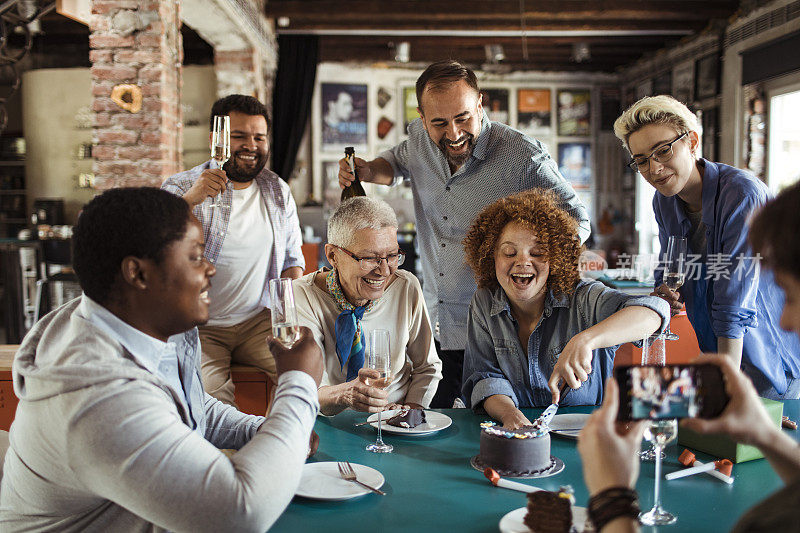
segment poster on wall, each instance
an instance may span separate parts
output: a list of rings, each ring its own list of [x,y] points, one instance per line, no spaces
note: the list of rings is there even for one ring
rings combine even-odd
[[[678,65],[673,69],[672,76],[672,95],[679,101],[685,104],[689,104],[693,102],[694,79],[694,61],[687,61]]]
[[[696,83],[695,96],[697,100],[716,96],[718,91],[718,72],[719,60],[716,54],[712,54],[697,60],[696,67]]]
[[[484,89],[480,91],[481,95],[481,103],[490,120],[507,124],[509,124],[509,91],[506,89]]]
[[[590,96],[591,94],[589,90],[559,90],[557,94],[558,110],[557,108],[558,127],[558,136],[588,136],[591,134],[590,121]]]
[[[575,190],[586,190],[592,188],[592,172],[591,147],[589,143],[558,143],[558,155],[559,171],[564,178],[568,180]]]
[[[549,133],[551,129],[551,91],[548,89],[520,89],[517,93],[517,128],[522,131],[526,132],[541,133]]]
[[[323,152],[340,152],[347,146],[354,146],[357,152],[365,152],[367,148],[367,85],[355,84],[321,83],[322,148]]]
[[[403,121],[403,134],[406,135],[408,126],[411,122],[419,117],[416,93],[415,87],[411,86],[412,87],[403,87],[402,92],[402,101],[403,109],[402,107]]]

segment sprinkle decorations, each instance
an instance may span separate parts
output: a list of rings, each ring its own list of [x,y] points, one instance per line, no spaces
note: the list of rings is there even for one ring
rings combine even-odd
[[[480,424],[481,429],[489,434],[500,437],[511,439],[513,438],[518,439],[538,438],[548,433],[548,429],[536,424],[522,428],[513,431],[504,429],[492,421],[485,421]]]

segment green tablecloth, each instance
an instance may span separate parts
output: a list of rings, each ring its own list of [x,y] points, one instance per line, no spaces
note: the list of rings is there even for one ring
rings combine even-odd
[[[453,419],[451,427],[430,436],[415,437],[384,434],[384,440],[394,445],[394,453],[385,455],[372,454],[363,448],[375,439],[375,430],[370,426],[354,427],[354,423],[365,420],[365,414],[346,411],[332,418],[319,418],[315,428],[322,440],[314,461],[348,460],[375,468],[384,475],[386,496],[370,494],[346,501],[334,502],[315,501],[296,497],[271,531],[284,532],[324,531],[329,532],[411,532],[434,531],[459,532],[498,532],[498,524],[503,514],[527,504],[524,493],[492,486],[481,473],[470,466],[469,459],[478,453],[480,422],[488,418],[466,409],[441,410]],[[765,459],[734,465],[735,482],[730,486],[704,474],[671,481],[662,481],[662,506],[679,517],[676,525],[662,527],[661,531],[728,531],[745,510],[782,486],[780,479],[772,470]],[[564,461],[566,467],[561,473],[551,477],[518,481],[550,490],[569,484],[573,486],[578,505],[585,506],[588,498],[575,441],[552,437],[552,454]],[[654,479],[654,463],[643,463],[637,487],[643,508],[651,507]],[[676,458],[680,451],[675,443],[668,445],[664,473],[681,468]],[[800,400],[785,401],[785,414],[796,420],[800,411]],[[590,412],[592,408],[562,408],[559,413]],[[523,410],[529,418],[537,416],[542,410]],[[698,459],[705,462],[710,456],[697,452]]]

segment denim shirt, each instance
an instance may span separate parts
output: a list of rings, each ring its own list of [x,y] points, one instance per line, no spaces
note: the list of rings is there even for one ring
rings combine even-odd
[[[650,296],[635,297],[610,288],[597,281],[580,281],[571,296],[555,296],[548,291],[542,316],[528,340],[527,351],[523,350],[518,337],[518,323],[511,313],[510,304],[502,288],[479,289],[472,299],[468,321],[468,335],[465,353],[463,394],[475,409],[488,397],[497,394],[507,395],[519,407],[545,407],[551,403],[552,396],[547,384],[558,358],[566,344],[577,334],[609,317],[621,309],[631,306],[643,306],[655,311],[661,318],[660,333],[669,323],[669,306],[663,299]],[[611,375],[615,353],[618,345],[594,350],[591,374],[579,389],[569,391],[561,405],[597,405],[602,402],[605,379]]]
[[[701,351],[717,352],[717,338],[743,338],[743,368],[755,368],[769,380],[780,395],[787,389],[787,377],[800,378],[800,342],[794,333],[782,331],[779,325],[785,295],[775,283],[771,272],[759,270],[747,241],[747,222],[752,213],[765,204],[771,196],[766,185],[747,172],[730,166],[701,159],[700,163],[704,168],[702,183],[702,221],[706,227],[706,263],[697,265],[687,264],[688,272],[680,292],[685,303],[688,317],[696,333]],[[666,252],[668,237],[672,235],[688,237],[692,225],[678,196],[666,197],[656,191],[652,201],[659,230],[661,257]],[[663,270],[657,269],[655,275],[656,286],[661,285]]]

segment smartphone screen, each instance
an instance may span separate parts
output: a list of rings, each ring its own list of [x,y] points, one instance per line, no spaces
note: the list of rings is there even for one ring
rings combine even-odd
[[[690,417],[713,418],[719,415],[727,404],[728,399],[719,366],[705,364],[699,365],[633,366],[614,368],[615,376],[619,384],[620,396],[619,420],[629,420],[648,419],[652,420],[685,418]]]

